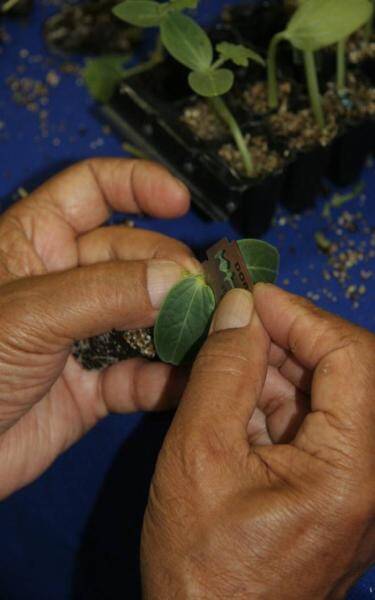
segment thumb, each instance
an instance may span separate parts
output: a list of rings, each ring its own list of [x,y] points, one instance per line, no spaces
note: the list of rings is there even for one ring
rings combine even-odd
[[[183,276],[184,268],[171,261],[151,260],[149,261],[109,262],[58,273],[17,280],[1,287],[0,306],[0,336],[3,348],[7,339],[12,340],[17,339],[17,346],[30,353],[45,353],[69,348],[73,340],[100,334],[113,328],[119,329],[145,327],[153,324],[156,313],[169,289]]]
[[[193,368],[190,380],[180,405],[176,419],[185,430],[190,427],[191,433],[207,440],[231,446],[245,442],[248,449],[247,427],[263,388],[266,375],[268,359],[269,338],[254,309],[252,294],[246,291],[236,289],[229,292],[222,301],[214,317],[209,337],[197,358]]]

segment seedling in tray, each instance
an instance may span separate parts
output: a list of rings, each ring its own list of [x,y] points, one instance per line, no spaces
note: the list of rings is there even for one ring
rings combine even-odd
[[[273,110],[278,104],[277,70],[276,57],[278,44],[282,41],[288,41],[296,49],[303,53],[307,85],[312,109],[318,125],[323,129],[325,122],[321,101],[315,61],[315,52],[333,44],[337,44],[337,87],[340,92],[345,86],[345,42],[350,35],[369,21],[373,12],[373,5],[371,0],[300,0],[299,6],[290,20],[286,29],[275,35],[271,42],[268,55],[268,83],[269,105]]]
[[[235,65],[247,67],[250,60],[264,65],[263,59],[251,49],[244,46],[223,42],[216,46],[217,56],[215,61],[213,45],[206,32],[190,17],[181,13],[181,9],[194,7],[197,2],[186,0],[173,0],[166,4],[160,4],[152,1],[128,0],[115,7],[114,12],[118,17],[131,24],[146,27],[158,26],[160,30],[160,38],[163,45],[171,55],[175,59],[190,70],[188,81],[193,92],[208,99],[214,110],[225,123],[230,131],[241,155],[245,167],[246,173],[249,177],[253,175],[253,164],[252,157],[242,132],[234,116],[228,107],[223,97],[233,86],[235,77],[233,71],[223,64],[230,62]]]

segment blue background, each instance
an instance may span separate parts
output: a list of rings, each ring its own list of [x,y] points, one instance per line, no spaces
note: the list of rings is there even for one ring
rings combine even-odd
[[[141,521],[155,459],[170,419],[169,415],[110,416],[57,461],[38,481],[0,504],[0,598],[6,600],[43,600],[139,598],[138,548]],[[39,2],[28,21],[3,20],[10,39],[0,52],[0,211],[17,198],[17,188],[23,186],[29,191],[48,176],[75,161],[91,156],[124,155],[120,142],[94,115],[92,103],[80,79],[73,75],[60,73],[59,67],[68,61],[50,54],[43,45],[41,31],[43,20],[56,9],[48,2]],[[320,199],[316,209],[294,217],[279,209],[274,225],[265,238],[278,246],[281,253],[280,285],[294,292],[310,297],[319,305],[375,331],[374,278],[363,281],[359,272],[374,270],[375,172],[370,162],[362,177],[364,187],[357,197],[338,209],[333,209],[331,222],[322,215],[323,207],[334,191],[327,185],[326,197]],[[337,223],[343,211],[364,215],[358,221],[358,230],[349,235],[354,245],[364,249],[364,261],[350,270],[350,284],[366,286],[366,293],[355,302],[347,298],[345,291],[334,278],[326,279],[323,274],[332,272],[327,256],[318,251],[313,234],[318,230],[337,243],[345,237]],[[226,223],[206,223],[192,210],[186,217],[171,222],[140,219],[140,226],[161,231],[183,240],[196,249],[204,248],[223,236],[236,237],[236,232]],[[13,75],[45,81],[51,71],[58,73],[58,86],[48,85],[48,103],[34,112],[15,102],[7,79]],[[351,592],[350,599],[369,599],[375,596],[375,570],[361,580]],[[220,4],[202,0],[201,17],[207,21],[212,15],[212,4],[216,7]],[[48,111],[41,128],[39,113],[41,109]],[[72,62],[78,65],[80,59],[74,58]]]

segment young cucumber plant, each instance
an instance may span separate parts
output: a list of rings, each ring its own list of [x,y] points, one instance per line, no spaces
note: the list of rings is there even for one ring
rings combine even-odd
[[[194,7],[198,2],[173,0],[165,5],[149,0],[128,0],[113,8],[114,14],[128,23],[144,27],[152,27],[156,26],[160,28],[160,38],[163,45],[173,58],[189,69],[188,81],[191,88],[195,93],[203,97],[208,98],[213,108],[220,118],[225,122],[231,133],[240,153],[248,176],[252,176],[254,169],[251,155],[241,130],[234,116],[223,99],[223,95],[230,91],[234,83],[234,73],[229,67],[223,68],[224,64],[230,62],[236,65],[247,67],[250,61],[254,61],[264,66],[264,60],[252,50],[241,45],[232,44],[225,42],[217,45],[216,49],[218,56],[214,59],[214,48],[206,32],[190,17],[181,13],[181,9]]]
[[[268,97],[270,109],[277,108],[278,102],[277,69],[276,58],[278,44],[284,40],[289,42],[295,48],[303,53],[307,84],[311,106],[317,123],[323,129],[325,124],[315,62],[315,52],[333,44],[337,44],[337,86],[340,91],[345,87],[345,43],[348,36],[368,22],[371,17],[373,10],[372,0],[300,0],[299,5],[289,22],[285,30],[275,35],[270,44],[267,63],[268,71]]]
[[[191,362],[203,343],[207,335],[216,305],[214,293],[203,275],[192,276],[188,275],[170,291],[161,308],[154,329],[154,343],[159,358],[164,362],[178,365]],[[254,284],[261,282],[273,283],[276,279],[279,267],[279,255],[277,249],[264,241],[247,239],[238,241],[239,247]],[[225,260],[220,261],[220,267],[228,280],[233,281]]]

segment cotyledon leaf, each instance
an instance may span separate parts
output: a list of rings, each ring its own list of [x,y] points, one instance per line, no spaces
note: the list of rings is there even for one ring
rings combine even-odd
[[[373,11],[373,3],[369,0],[304,0],[293,15],[286,29],[283,33],[283,37],[288,40],[297,48],[303,51],[315,51],[344,39],[363,25],[369,20]]]
[[[164,17],[161,23],[160,31],[163,44],[170,54],[179,62],[193,71],[206,71],[211,65],[213,58],[213,48],[210,40],[205,31],[191,18],[178,12],[171,12]]]
[[[168,11],[168,5],[159,3],[152,0],[127,0],[116,5],[115,5],[112,11],[115,16],[124,21],[132,25],[140,27],[154,27],[160,25],[161,21]]]
[[[189,74],[188,80],[190,86],[195,93],[204,97],[213,97],[220,96],[228,92],[232,88],[234,81],[234,75],[230,70],[221,68],[223,69],[209,69],[205,71],[194,71]]]
[[[254,284],[259,282],[272,283],[276,280],[279,268],[279,253],[275,247],[261,240],[253,239],[238,240],[238,245]]]
[[[202,342],[206,337],[215,307],[215,299],[213,291],[205,282],[203,276],[188,276],[172,288],[162,306],[155,324],[154,333],[154,343],[159,358],[164,362],[178,365],[188,362],[193,359]]]

